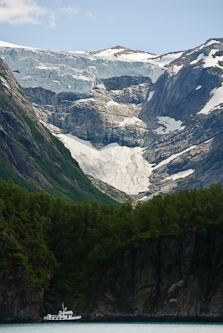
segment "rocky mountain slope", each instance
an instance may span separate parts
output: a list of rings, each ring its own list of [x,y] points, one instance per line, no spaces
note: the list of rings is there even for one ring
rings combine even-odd
[[[38,109],[38,116],[64,143],[85,173],[142,200],[147,200],[160,191],[164,193],[190,187],[198,187],[207,186],[214,182],[223,182],[222,170],[223,166],[222,143],[223,129],[222,122],[223,90],[222,86],[223,54],[223,39],[211,39],[199,47],[190,50],[158,56],[143,52],[134,51],[121,47],[95,52],[58,52],[18,47],[1,44],[0,55],[8,64],[19,82],[25,89],[31,101]]]
[[[51,134],[39,121],[35,113],[35,108],[31,103],[21,87],[18,83],[7,65],[0,58],[0,161],[0,177],[6,180],[11,179],[22,186],[32,191],[44,190],[56,196],[81,201],[86,199],[93,200],[97,200],[102,203],[110,203],[111,199],[96,189],[90,182],[80,169],[76,161],[73,160],[68,150],[62,145],[60,141]]]

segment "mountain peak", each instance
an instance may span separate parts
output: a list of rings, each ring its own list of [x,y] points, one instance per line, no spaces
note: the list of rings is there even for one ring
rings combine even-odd
[[[0,41],[0,47],[16,48],[20,49],[18,48],[23,49],[23,48],[26,49],[38,49],[36,48],[30,47],[18,45],[2,41]]]

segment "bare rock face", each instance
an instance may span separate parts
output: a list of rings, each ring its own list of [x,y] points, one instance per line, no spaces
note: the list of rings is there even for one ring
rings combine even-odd
[[[43,290],[36,290],[33,288],[28,286],[29,284],[29,278],[28,274],[25,269],[21,266],[15,266],[6,274],[8,275],[4,277],[5,283],[0,285],[0,322],[8,323],[17,322],[36,322],[42,320],[43,302]],[[1,273],[1,280],[6,273]]]
[[[121,145],[133,146],[144,146],[144,136],[147,131],[147,126],[140,119],[136,119],[141,109],[142,104],[145,100],[150,86],[148,78],[134,79],[130,77],[116,78],[98,81],[90,92],[86,94],[75,94],[69,93],[57,95],[52,97],[52,93],[44,90],[43,96],[49,96],[49,100],[42,99],[39,105],[43,111],[39,113],[41,118],[46,124],[52,124],[63,133],[70,133],[82,139],[90,141],[96,147],[102,147],[113,142],[117,142]],[[37,103],[41,97],[41,93],[38,88],[32,89],[30,88],[25,90],[33,102]],[[135,121],[123,123],[125,119],[135,119]],[[134,85],[137,81],[146,82],[138,85]],[[123,90],[118,88],[125,85]],[[54,100],[59,101],[54,104]],[[105,87],[108,86],[108,91]],[[124,79],[124,83],[119,83],[123,81]]]
[[[222,304],[222,282],[222,270],[218,265],[221,252],[217,244],[221,237],[219,231],[214,227],[210,227],[209,230],[202,229],[198,230],[189,226],[185,233],[184,237],[163,237],[159,239],[153,239],[140,245],[135,245],[130,249],[125,252],[123,257],[116,262],[107,273],[108,281],[110,281],[109,286],[103,295],[99,297],[96,311],[90,315],[97,319],[100,312],[101,319],[115,318],[122,317],[148,320],[152,318],[170,320],[204,320],[207,318],[220,321],[223,316]],[[110,282],[114,278],[114,285]]]

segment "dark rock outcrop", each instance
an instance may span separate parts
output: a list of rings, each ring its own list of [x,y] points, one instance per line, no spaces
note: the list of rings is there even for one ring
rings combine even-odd
[[[123,257],[118,259],[107,273],[107,288],[103,294],[99,296],[96,304],[95,309],[92,313],[86,312],[92,319],[99,320],[114,320],[120,318],[127,318],[130,320],[138,320],[143,318],[145,320],[171,320],[176,321],[185,320],[212,320],[221,321],[223,318],[223,286],[222,245],[222,235],[216,227],[210,227],[206,229],[196,229],[192,226],[187,228],[183,237],[176,236],[164,237],[147,241],[142,244],[134,244],[131,249],[126,250]]]
[[[36,322],[42,320],[43,306],[43,290],[37,290],[29,286],[29,277],[27,271],[21,266],[15,266],[11,267],[10,271],[6,273],[0,272],[0,281],[4,280],[6,282],[0,284],[0,322],[4,323],[23,322]]]

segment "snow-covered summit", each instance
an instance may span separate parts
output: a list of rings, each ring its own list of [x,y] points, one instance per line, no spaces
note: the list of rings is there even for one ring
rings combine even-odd
[[[153,58],[158,57],[158,55],[153,54],[141,51],[135,51],[121,46],[117,46],[117,47],[110,48],[102,50],[95,52],[91,52],[89,53],[99,57],[111,58],[116,57],[115,60],[137,61],[148,61]]]
[[[0,47],[16,48],[20,48],[31,49],[38,49],[36,48],[23,46],[10,43],[2,41],[0,41]]]

